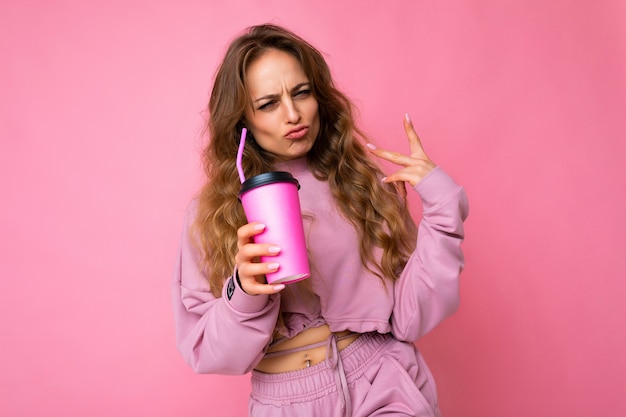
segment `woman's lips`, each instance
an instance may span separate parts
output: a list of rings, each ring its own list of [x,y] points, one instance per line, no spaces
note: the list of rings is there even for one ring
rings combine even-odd
[[[303,137],[308,133],[309,129],[308,127],[304,126],[293,129],[286,134],[285,137],[289,139],[299,139]]]

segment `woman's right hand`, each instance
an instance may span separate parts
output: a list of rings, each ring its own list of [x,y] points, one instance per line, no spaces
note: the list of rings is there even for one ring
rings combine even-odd
[[[238,230],[238,252],[235,258],[238,274],[242,289],[248,294],[252,295],[265,294],[273,294],[278,292],[285,288],[284,284],[273,285],[265,283],[265,274],[274,272],[279,268],[279,264],[275,262],[259,262],[260,256],[275,256],[280,252],[280,248],[276,245],[265,243],[254,243],[253,237],[258,234],[262,233],[266,226],[261,223],[256,222],[241,226]]]

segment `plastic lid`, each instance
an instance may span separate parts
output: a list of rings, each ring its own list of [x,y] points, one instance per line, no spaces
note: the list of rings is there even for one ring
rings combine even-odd
[[[258,187],[274,183],[285,182],[293,183],[300,189],[299,182],[288,172],[278,171],[273,172],[269,172],[260,174],[250,178],[246,180],[242,185],[241,189],[239,193],[240,196],[246,192]]]

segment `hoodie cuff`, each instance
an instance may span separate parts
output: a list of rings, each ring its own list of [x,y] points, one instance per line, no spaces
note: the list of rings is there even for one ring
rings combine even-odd
[[[236,269],[233,275],[228,279],[223,291],[223,297],[228,300],[228,303],[236,310],[243,313],[254,313],[263,310],[267,305],[270,297],[266,294],[252,295],[247,294],[242,288],[238,282],[238,277]]]
[[[413,188],[420,195],[425,209],[431,208],[436,205],[444,203],[453,198],[462,188],[441,168],[437,166]]]

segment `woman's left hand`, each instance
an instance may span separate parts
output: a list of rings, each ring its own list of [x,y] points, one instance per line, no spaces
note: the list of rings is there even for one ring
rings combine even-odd
[[[436,167],[436,166],[426,154],[419,138],[407,113],[404,119],[404,126],[410,147],[410,155],[406,155],[399,153],[378,148],[368,142],[367,146],[371,153],[381,158],[403,167],[402,169],[384,178],[383,182],[389,183],[402,181],[410,183],[413,188]]]

